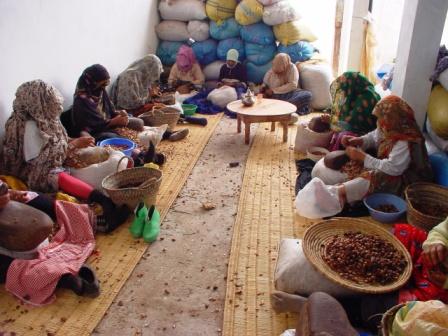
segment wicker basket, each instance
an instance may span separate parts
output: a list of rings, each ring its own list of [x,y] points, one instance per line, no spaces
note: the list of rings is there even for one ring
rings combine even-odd
[[[102,186],[104,190],[115,204],[120,205],[126,204],[129,208],[133,210],[139,202],[144,201],[148,207],[154,205],[156,202],[157,195],[162,179],[162,172],[158,169],[143,167],[138,167],[136,168],[129,168],[109,175],[103,179]],[[119,165],[123,158],[119,161]]]
[[[150,111],[144,113],[139,116],[144,122],[146,124],[144,125],[157,127],[168,123],[168,130],[173,131],[180,117],[180,111],[174,108],[170,107],[164,107],[160,108],[156,106]]]
[[[322,274],[331,281],[351,290],[364,293],[378,294],[390,292],[396,290],[404,285],[410,277],[412,272],[412,261],[409,253],[400,241],[385,229],[374,223],[359,219],[351,218],[335,218],[330,220],[320,222],[309,227],[305,233],[303,241],[303,249],[307,258],[314,267]],[[393,245],[405,258],[407,265],[403,272],[396,281],[385,285],[375,284],[360,284],[342,277],[335,271],[330,268],[323,259],[322,255],[325,253],[325,245],[335,235],[340,235],[351,231],[360,232],[366,234],[378,236],[382,239]]]
[[[435,184],[420,182],[419,183],[415,183],[408,186],[405,191],[405,196],[408,208],[407,213],[407,219],[408,223],[419,227],[427,231],[431,230],[435,226],[444,220],[445,220],[448,214],[448,188],[443,187]],[[423,206],[430,205],[435,205],[444,210],[439,215],[435,216],[425,214],[421,212],[415,207],[416,203],[422,204]]]
[[[403,302],[402,304],[400,304],[396,305],[383,314],[381,322],[381,331],[380,335],[383,336],[389,336],[389,332],[392,328],[393,322],[395,318],[395,316],[399,309],[405,305]]]

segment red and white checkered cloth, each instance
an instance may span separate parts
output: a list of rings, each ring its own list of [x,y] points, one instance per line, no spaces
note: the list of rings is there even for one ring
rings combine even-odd
[[[27,303],[38,306],[49,304],[55,299],[54,291],[59,280],[66,273],[77,274],[83,264],[92,252],[95,246],[95,240],[90,221],[90,211],[87,205],[81,205],[57,200],[55,205],[57,221],[60,227],[60,229],[50,244],[39,250],[39,254],[37,259],[29,260],[14,260],[8,269],[6,283],[6,289],[14,295]]]

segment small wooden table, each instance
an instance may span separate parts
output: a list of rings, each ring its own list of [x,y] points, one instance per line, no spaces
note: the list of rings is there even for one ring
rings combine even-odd
[[[288,124],[292,113],[296,112],[296,106],[288,102],[282,100],[262,98],[260,101],[257,97],[254,105],[249,107],[243,105],[241,100],[234,101],[228,104],[227,108],[231,111],[237,114],[237,129],[238,133],[241,133],[241,123],[244,122],[245,126],[245,143],[249,145],[250,139],[250,124],[254,123],[271,122],[271,131],[275,131],[275,122],[281,122],[283,129],[283,142],[287,142],[288,132]]]

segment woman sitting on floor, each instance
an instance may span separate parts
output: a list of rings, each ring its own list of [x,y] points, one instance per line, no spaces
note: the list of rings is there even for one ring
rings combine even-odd
[[[145,112],[151,111],[154,106],[153,97],[158,96],[158,86],[155,84],[160,80],[160,76],[163,71],[163,67],[159,58],[155,55],[150,54],[134,62],[118,76],[112,87],[111,94],[115,104],[120,108],[137,117]],[[186,128],[174,132],[166,131],[163,135],[163,139],[167,139],[171,141],[181,140],[187,136],[190,131]]]
[[[320,196],[327,193],[330,199],[337,198],[342,210],[342,206],[346,203],[362,200],[368,193],[377,192],[383,192],[401,195],[408,184],[420,181],[431,181],[433,176],[427,153],[423,136],[416,122],[413,111],[407,103],[397,96],[392,95],[383,99],[375,106],[373,113],[377,118],[377,129],[361,137],[345,136],[341,141],[346,148],[345,152],[349,159],[358,164],[363,170],[353,176],[349,176],[351,172],[338,174],[339,181],[332,181],[341,185],[331,186],[322,185],[320,181],[314,179],[310,182],[316,189]],[[312,177],[319,177],[326,183],[327,170],[332,170],[324,165],[325,159],[321,159],[315,166],[312,173]],[[377,153],[377,158],[365,153],[366,149],[375,149]],[[299,194],[308,187],[308,184]]]
[[[282,100],[292,103],[297,107],[297,113],[302,115],[310,112],[310,104],[312,96],[311,92],[304,90],[298,88],[299,78],[299,73],[296,66],[292,63],[289,55],[284,53],[280,53],[275,56],[272,64],[272,68],[265,74],[263,82],[263,89],[264,97]]]
[[[86,201],[99,203],[103,208],[104,213],[108,220],[107,226],[103,231],[110,231],[126,220],[130,212],[124,207],[116,208],[112,201],[98,190],[94,190],[90,185],[69,175],[62,166],[70,154],[78,149],[94,145],[93,137],[87,136],[75,139],[70,139],[60,121],[63,98],[56,88],[40,80],[35,80],[22,84],[17,90],[13,106],[13,111],[6,123],[3,145],[3,167],[6,173],[17,177],[26,183],[31,190],[46,192],[54,192],[60,189],[66,193]]]
[[[77,83],[72,109],[64,113],[66,122],[63,123],[67,128],[70,136],[75,137],[82,135],[90,135],[98,141],[109,138],[117,137],[117,133],[113,131],[115,127],[128,127],[139,131],[143,130],[143,124],[142,120],[135,118],[130,118],[125,110],[117,111],[112,103],[106,90],[110,82],[110,76],[106,68],[99,64],[95,64],[85,69],[79,79]]]
[[[227,53],[226,62],[221,68],[220,70],[218,87],[225,85],[236,87],[247,87],[247,73],[246,68],[239,60],[239,52],[235,49],[230,49]]]
[[[190,46],[182,45],[179,50],[176,57],[176,63],[172,66],[168,80],[168,85],[176,89],[182,94],[190,93],[194,87],[200,87],[205,83],[205,78],[200,66],[197,62],[193,49]]]

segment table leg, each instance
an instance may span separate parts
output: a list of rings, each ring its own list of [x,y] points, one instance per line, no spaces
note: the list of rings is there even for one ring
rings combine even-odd
[[[272,122],[271,125],[271,132],[275,131],[275,122]]]
[[[241,117],[238,113],[237,116],[237,133],[241,133]]]
[[[245,144],[249,144],[250,142],[250,127],[251,123],[247,121],[245,121]]]
[[[287,142],[288,136],[288,122],[282,122],[283,130],[283,142]]]

